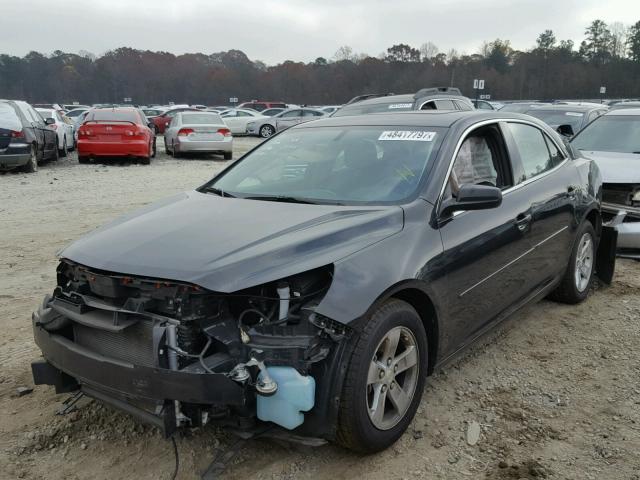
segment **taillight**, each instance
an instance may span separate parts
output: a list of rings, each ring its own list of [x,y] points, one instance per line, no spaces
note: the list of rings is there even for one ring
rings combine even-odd
[[[25,137],[24,131],[11,131],[11,135],[10,133],[11,138],[20,139],[24,139]]]
[[[187,136],[192,133],[194,133],[194,130],[190,128],[183,128],[179,130],[178,135],[179,136]]]
[[[87,137],[92,135],[92,131],[90,130],[81,128],[78,132],[78,137],[85,136]]]
[[[227,137],[231,136],[231,131],[227,128],[221,128],[219,129],[218,129],[217,133],[221,134],[226,137]]]

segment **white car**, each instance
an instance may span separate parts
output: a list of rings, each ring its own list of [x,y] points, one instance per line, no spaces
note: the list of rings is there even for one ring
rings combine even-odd
[[[262,113],[249,109],[230,109],[220,113],[220,115],[233,134],[247,134],[247,123],[252,122],[259,121],[270,118],[261,114]]]
[[[36,109],[44,119],[51,118],[55,119],[55,123],[48,125],[48,128],[56,131],[58,142],[59,155],[65,157],[69,150],[74,150],[75,146],[74,127],[73,123],[69,123],[64,119],[61,111],[52,109],[36,108]]]
[[[270,137],[276,133],[292,126],[302,123],[320,118],[325,116],[325,112],[316,109],[308,108],[294,108],[282,112],[273,116],[250,121],[247,125],[246,130],[249,135],[256,135],[265,138]]]
[[[225,160],[232,160],[233,137],[230,129],[218,114],[212,112],[184,111],[176,114],[172,119],[164,134],[165,150],[176,158],[182,153],[212,153],[223,154]]]

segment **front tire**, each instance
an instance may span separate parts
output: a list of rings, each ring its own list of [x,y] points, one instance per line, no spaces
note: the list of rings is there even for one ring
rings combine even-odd
[[[343,387],[338,418],[337,442],[348,449],[364,453],[373,453],[387,448],[400,438],[412,421],[421,399],[428,366],[428,349],[427,336],[421,318],[413,307],[404,301],[391,299],[378,308],[370,317],[363,331],[356,340]]]
[[[223,157],[224,155],[224,160],[231,160],[233,155],[232,152],[224,152]]]
[[[578,229],[569,264],[561,282],[555,290],[551,293],[549,297],[554,300],[564,303],[571,304],[576,304],[581,302],[586,299],[589,294],[593,281],[595,266],[595,260],[597,248],[596,235],[593,225],[586,220]]]

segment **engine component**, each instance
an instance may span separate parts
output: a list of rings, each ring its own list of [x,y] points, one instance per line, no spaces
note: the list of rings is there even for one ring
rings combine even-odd
[[[259,379],[264,381],[264,375],[268,374],[278,385],[278,391],[269,397],[257,396],[257,415],[260,420],[273,422],[290,430],[294,429],[304,423],[304,412],[311,410],[314,406],[315,394],[315,381],[313,377],[301,375],[296,369],[289,367],[282,367],[276,366],[267,368],[266,372],[261,372]]]
[[[279,282],[277,289],[278,296],[280,297],[279,308],[279,312],[278,323],[281,323],[287,320],[289,309],[290,293],[290,289],[288,284],[284,282]]]

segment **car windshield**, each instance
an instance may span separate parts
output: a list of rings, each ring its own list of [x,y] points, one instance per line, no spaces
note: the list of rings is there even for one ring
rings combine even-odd
[[[587,151],[596,151],[626,153],[635,153],[640,154],[640,116],[636,115],[605,115],[590,124],[575,137],[571,143],[575,149]]]
[[[262,198],[279,201],[296,201],[305,200],[311,203],[365,204],[398,203],[414,195],[427,168],[435,156],[444,135],[445,129],[433,127],[348,126],[342,127],[299,128],[286,131],[258,147],[229,169],[203,187],[202,191],[212,190],[219,194],[256,199]]]
[[[182,122],[185,124],[222,124],[223,122],[219,115],[211,113],[207,114],[203,113],[186,113],[182,115]]]
[[[140,121],[135,111],[131,110],[106,110],[96,110],[90,111],[85,120],[86,121],[126,121],[136,123]]]
[[[536,108],[527,111],[526,114],[533,116],[541,120],[550,126],[557,127],[561,125],[571,125],[574,132],[578,132],[580,130],[584,116],[584,112],[549,110]]]

